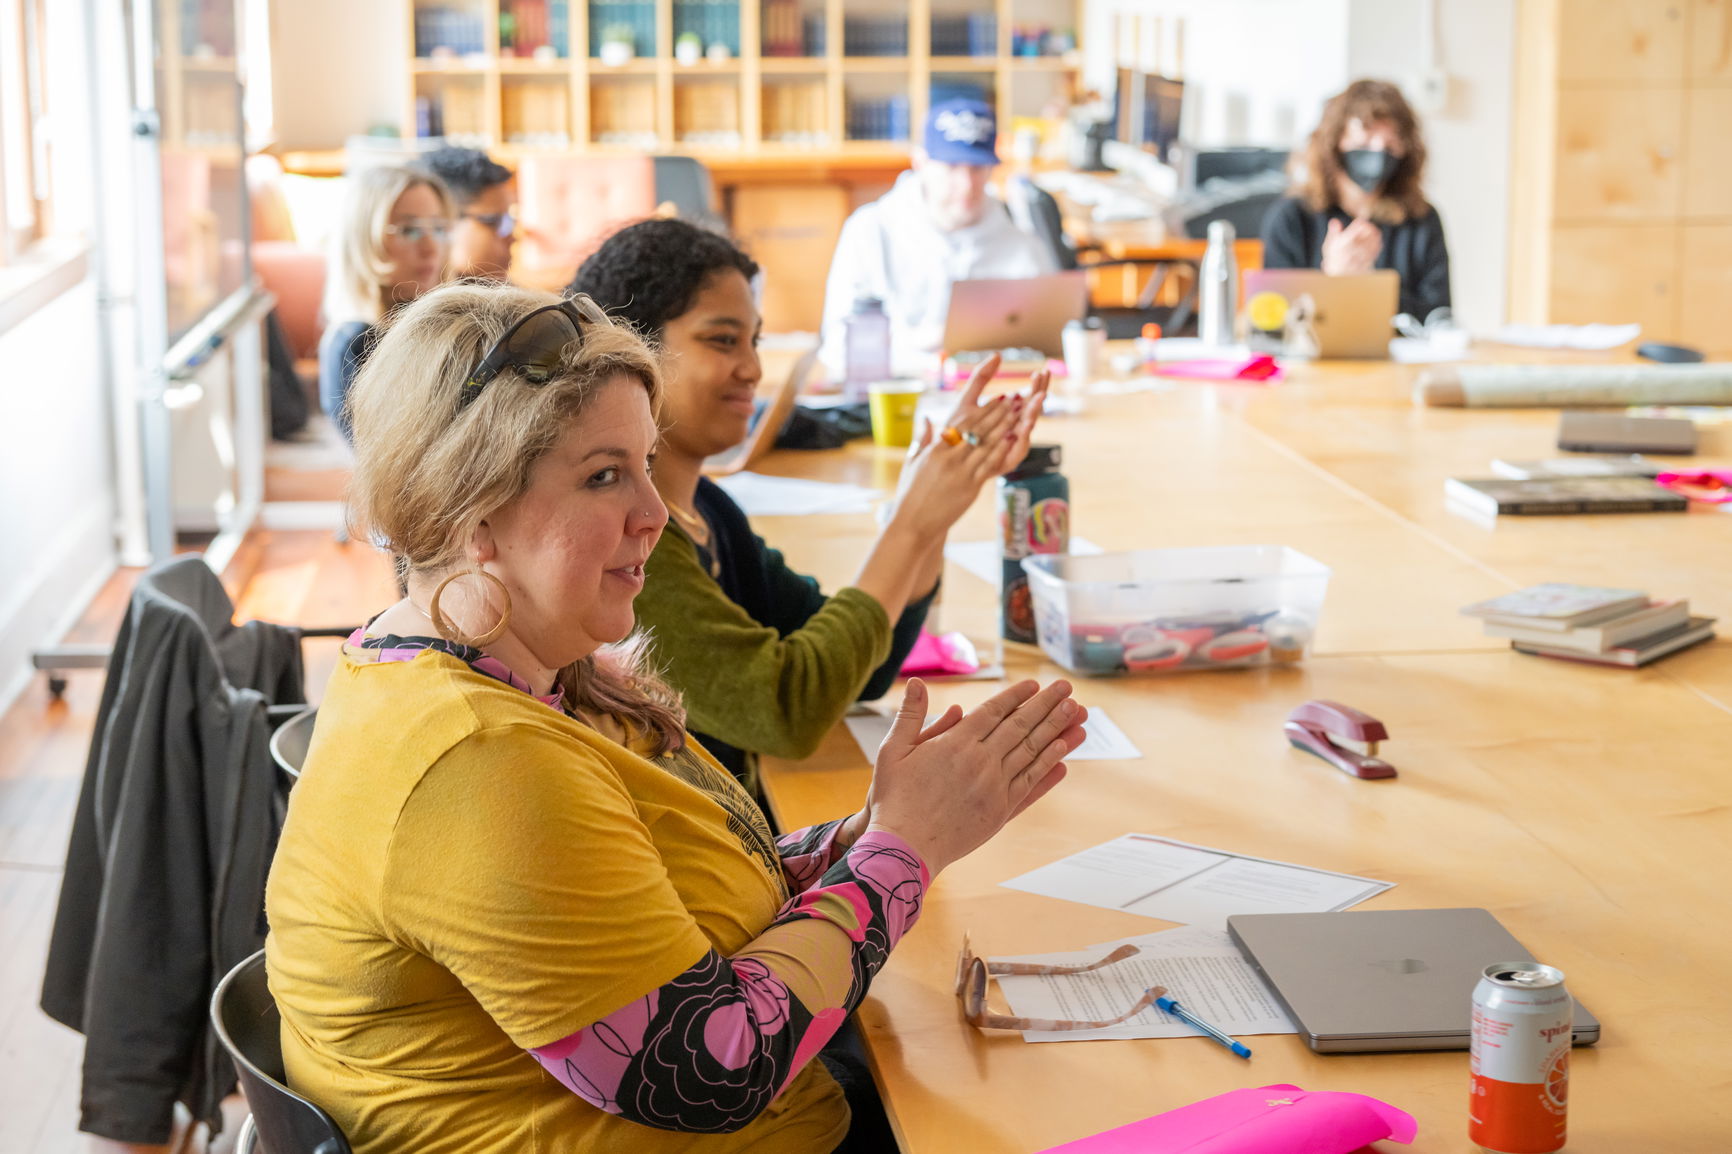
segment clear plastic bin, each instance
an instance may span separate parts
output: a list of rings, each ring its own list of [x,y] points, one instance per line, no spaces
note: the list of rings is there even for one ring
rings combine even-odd
[[[1285,546],[1237,546],[1154,550],[1086,556],[1038,555],[1023,559],[1033,597],[1039,645],[1051,659],[1075,673],[1096,675],[1232,668],[1300,661],[1314,636],[1331,570],[1316,560]]]

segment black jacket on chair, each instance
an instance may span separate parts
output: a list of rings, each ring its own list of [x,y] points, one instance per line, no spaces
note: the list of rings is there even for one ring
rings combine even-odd
[[[220,1130],[220,1101],[235,1085],[235,1071],[210,1026],[206,1009],[220,977],[263,945],[263,887],[281,818],[277,781],[269,750],[268,705],[303,699],[299,630],[258,622],[233,626],[231,603],[214,573],[196,556],[173,560],[140,578],[111,658],[71,836],[40,1002],[45,1013],[86,1035],[81,1102],[82,1130],[127,1143],[166,1142],[177,1099],[198,1119]]]

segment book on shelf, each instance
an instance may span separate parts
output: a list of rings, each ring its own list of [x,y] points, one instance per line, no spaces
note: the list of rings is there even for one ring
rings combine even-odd
[[[1519,617],[1514,624],[1500,618],[1487,618],[1484,623],[1484,634],[1531,644],[1590,653],[1598,653],[1620,646],[1636,643],[1657,633],[1672,629],[1689,621],[1689,602],[1683,599],[1651,601],[1645,606],[1600,622],[1559,631],[1544,627],[1537,627]]]
[[[1469,605],[1460,610],[1462,614],[1510,624],[1525,624],[1557,632],[1602,622],[1646,607],[1650,601],[1644,591],[1557,583],[1543,583]]]
[[[1638,667],[1714,637],[1714,617],[1691,617],[1684,623],[1627,644],[1592,653],[1562,646],[1537,644],[1521,641],[1512,642],[1512,648],[1524,654],[1592,664],[1632,668]]]
[[[1536,460],[1516,460],[1498,459],[1491,462],[1491,471],[1500,478],[1516,480],[1552,479],[1582,477],[1633,476],[1653,478],[1662,470],[1659,466],[1638,454],[1624,455],[1587,455]]]
[[[1447,479],[1444,492],[1452,508],[1483,515],[1550,515],[1687,511],[1687,499],[1643,476],[1609,476],[1601,477],[1543,478],[1523,480],[1501,479]]]

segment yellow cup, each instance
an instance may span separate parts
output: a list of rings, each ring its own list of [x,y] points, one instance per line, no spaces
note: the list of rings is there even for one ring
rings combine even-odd
[[[868,399],[873,437],[876,445],[893,448],[907,448],[913,440],[915,417],[924,388],[921,382],[914,380],[892,380],[872,384],[869,388]]]

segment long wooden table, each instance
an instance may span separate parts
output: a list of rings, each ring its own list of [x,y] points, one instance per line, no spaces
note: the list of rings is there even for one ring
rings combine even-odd
[[[1397,881],[1363,908],[1486,906],[1541,959],[1556,964],[1605,1024],[1604,1042],[1575,1054],[1569,1151],[1686,1153],[1732,1149],[1732,900],[1725,886],[1732,840],[1732,644],[1720,640],[1636,672],[1521,657],[1456,613],[1466,602],[1543,579],[1627,584],[1677,596],[1732,622],[1732,517],[1719,513],[1503,520],[1490,530],[1445,512],[1442,485],[1448,475],[1485,475],[1490,458],[1551,456],[1554,413],[1415,409],[1408,399],[1413,370],[1385,364],[1298,368],[1280,386],[1175,386],[1092,400],[1086,415],[1047,420],[1039,437],[1066,445],[1075,531],[1110,549],[1226,543],[1288,543],[1334,567],[1314,653],[1298,668],[1079,682],[1078,698],[1109,713],[1145,753],[1140,761],[1076,763],[1062,787],[937,881],[922,917],[878,979],[859,1016],[903,1151],[1035,1151],[1237,1087],[1280,1082],[1377,1094],[1419,1118],[1419,1154],[1466,1151],[1466,1053],[1318,1056],[1295,1037],[1259,1037],[1249,1065],[1203,1039],[1026,1044],[1016,1034],[981,1033],[962,1021],[952,990],[954,957],[964,929],[990,954],[1063,950],[1160,928],[1165,923],[1004,889],[1003,880],[1133,830]],[[1358,782],[1287,746],[1279,726],[1293,705],[1319,696],[1344,701],[1386,721],[1397,780]],[[765,764],[765,788],[784,827],[829,818],[858,805],[870,775],[865,759],[840,728],[810,760]],[[797,565],[835,585],[848,579],[873,533],[868,517],[758,518],[759,529]],[[839,454],[775,454],[765,471],[884,484],[895,474],[896,455],[861,445]],[[950,572],[939,611],[941,627],[991,611],[986,583]],[[1044,679],[1063,673],[1030,648],[1009,647],[1007,670]],[[980,682],[936,686],[938,702],[976,703],[996,687]],[[989,537],[990,512],[981,501],[952,539]],[[1703,456],[1732,456],[1726,428],[1706,430]]]

